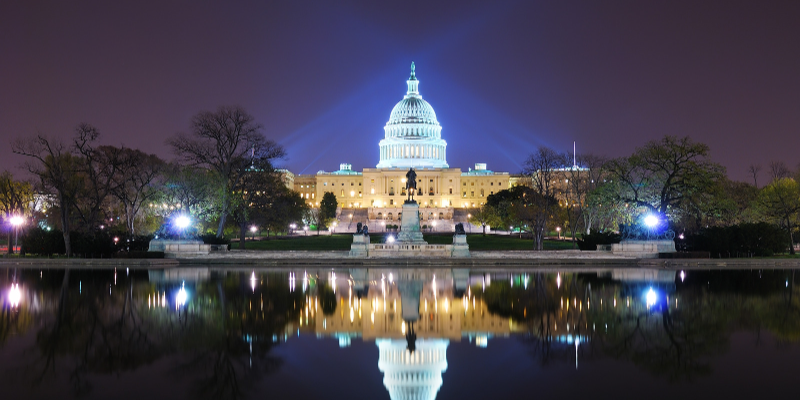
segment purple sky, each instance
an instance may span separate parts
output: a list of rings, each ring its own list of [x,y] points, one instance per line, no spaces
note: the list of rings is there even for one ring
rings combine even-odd
[[[626,155],[647,141],[668,134],[689,137],[710,144],[713,158],[727,167],[730,177],[744,181],[748,164],[782,160],[793,167],[800,162],[800,5],[798,1],[629,1],[486,1],[318,2],[206,1],[98,1],[42,2],[30,0],[0,2],[0,168],[15,171],[22,160],[11,153],[8,143],[14,138],[39,133],[68,138],[78,123],[87,121],[100,129],[104,143],[133,147],[170,158],[165,138],[185,129],[196,112],[231,104],[243,105],[265,128],[265,134],[287,147],[288,157],[282,164],[298,174],[337,169],[339,162],[351,162],[354,168],[374,167],[379,160],[378,145],[391,109],[403,97],[411,60],[416,62],[421,95],[433,105],[448,144],[448,163],[464,169],[485,161],[491,170],[518,172],[525,157],[541,144],[569,152],[575,139],[579,151],[616,156]]]

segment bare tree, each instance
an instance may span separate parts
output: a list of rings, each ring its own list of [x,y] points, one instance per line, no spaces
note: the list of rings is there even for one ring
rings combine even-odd
[[[773,181],[784,178],[787,178],[791,176],[791,172],[787,166],[784,161],[770,161],[770,172],[772,180]]]
[[[219,207],[220,218],[216,237],[222,237],[227,216],[230,212],[232,188],[234,184],[237,163],[249,153],[270,153],[272,159],[282,158],[285,154],[284,150],[274,142],[265,138],[261,132],[262,127],[243,108],[236,106],[222,106],[216,112],[204,111],[194,116],[191,122],[191,133],[185,134],[181,133],[167,141],[174,151],[184,162],[214,171],[222,189]]]
[[[142,207],[158,195],[158,191],[155,184],[165,168],[165,163],[155,155],[147,154],[138,150],[124,148],[121,153],[119,166],[120,172],[114,185],[113,194],[120,202],[124,209],[127,229],[130,235],[135,235],[135,220],[141,213]]]
[[[123,148],[108,146],[94,146],[99,137],[99,131],[90,124],[82,123],[76,129],[76,134],[73,140],[74,153],[80,160],[78,171],[82,177],[84,186],[83,190],[77,192],[78,197],[75,203],[75,209],[78,216],[88,231],[94,231],[101,227],[108,216],[106,212],[109,200],[119,184],[121,175],[122,158]]]
[[[556,201],[557,188],[556,181],[559,170],[563,170],[566,161],[564,156],[547,147],[539,147],[536,152],[530,155],[524,165],[524,174],[530,177],[533,190],[541,196],[531,196],[532,198],[526,200],[526,207],[532,207],[521,214],[528,216],[527,220],[533,223],[531,227],[534,238],[535,248],[542,251],[544,235],[547,225],[558,205]]]
[[[752,177],[754,181],[754,185],[756,188],[758,187],[757,182],[758,175],[762,168],[760,164],[750,164],[749,169],[748,167],[748,172]]]
[[[77,193],[80,189],[82,183],[78,176],[79,161],[70,152],[67,146],[58,141],[46,138],[42,134],[29,139],[18,139],[12,143],[12,152],[28,157],[33,160],[26,163],[25,168],[37,177],[43,191],[54,194],[57,206],[60,210],[61,225],[67,257],[71,255],[70,234],[70,212],[74,205]]]

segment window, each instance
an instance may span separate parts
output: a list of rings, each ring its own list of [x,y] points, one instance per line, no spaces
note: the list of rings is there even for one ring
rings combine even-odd
[[[341,186],[344,186],[344,182],[342,182]]]
[[[354,186],[354,182],[351,182],[351,186]]]
[[[315,193],[312,193],[311,196],[312,199],[316,198],[315,197]]]
[[[466,182],[463,182],[462,186],[466,186]]]
[[[470,186],[475,186],[475,183],[473,182],[472,181]]]
[[[381,212],[380,211],[377,215],[377,219],[380,220],[384,217],[383,216]]]
[[[373,179],[371,179],[371,183],[374,183],[375,180]]]
[[[480,196],[483,197],[484,195],[484,189],[481,189],[480,192]]]
[[[341,192],[341,196],[344,196],[344,189],[342,189]]]
[[[363,197],[362,196],[362,191],[358,191],[359,198]]]
[[[492,182],[491,181],[490,186],[493,186],[494,183]]]
[[[472,191],[470,193],[470,197],[474,197],[476,195],[474,193],[476,192]]]
[[[388,213],[387,216],[387,220],[392,221],[393,219],[393,215],[392,213]]]
[[[430,179],[429,182],[432,183],[433,183],[433,179]]]
[[[453,188],[451,186],[449,189],[449,194],[451,194],[452,196],[453,192]]]
[[[324,181],[323,186],[327,186],[327,182],[325,182]]]
[[[394,200],[392,199],[390,199],[389,202],[390,205],[393,205],[394,204]]]
[[[395,194],[394,191],[394,187],[390,187],[389,190],[389,195],[393,195]]]
[[[358,186],[362,186],[362,184],[363,183],[359,182]]]
[[[440,220],[444,219],[443,213],[439,213],[439,218]]]
[[[463,197],[466,197],[467,193],[465,190],[463,193]]]

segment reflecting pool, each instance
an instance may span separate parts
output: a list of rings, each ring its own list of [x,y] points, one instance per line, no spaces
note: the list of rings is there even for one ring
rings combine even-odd
[[[690,271],[631,269],[398,269],[300,268],[296,269],[190,268],[162,269],[72,270],[0,269],[0,398],[174,399],[267,398],[286,399],[353,398],[362,399],[569,398],[592,396],[623,398],[761,398],[796,393],[796,376],[800,370],[800,296],[795,270]]]

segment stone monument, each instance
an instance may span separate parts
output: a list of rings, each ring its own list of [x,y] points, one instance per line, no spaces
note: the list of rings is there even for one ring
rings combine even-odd
[[[465,233],[461,224],[460,231],[456,232],[453,245],[430,245],[424,240],[420,227],[420,220],[419,205],[414,198],[416,191],[416,172],[411,167],[406,175],[406,190],[408,196],[402,207],[401,228],[395,241],[389,243],[371,244],[365,228],[363,232],[360,230],[355,234],[351,245],[350,256],[359,257],[434,257],[438,258],[451,257],[470,257]]]

